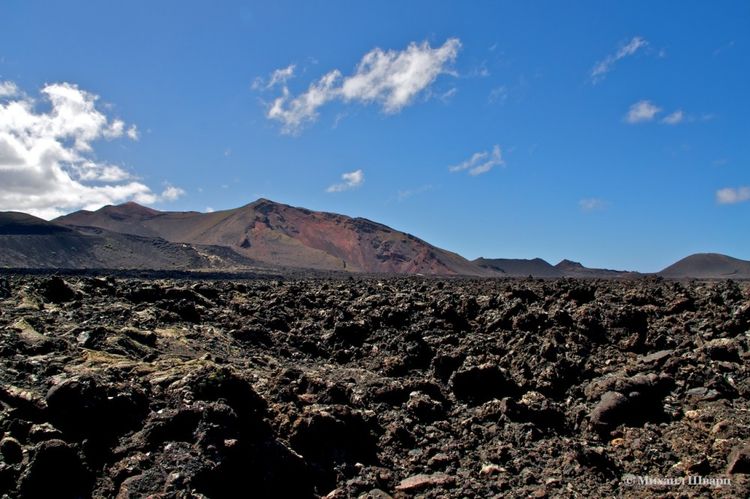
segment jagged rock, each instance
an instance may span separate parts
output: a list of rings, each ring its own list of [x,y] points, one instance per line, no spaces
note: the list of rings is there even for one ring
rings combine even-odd
[[[440,402],[431,398],[428,394],[418,391],[410,393],[406,406],[408,410],[421,420],[430,421],[439,418],[444,412],[443,404]]]
[[[23,450],[21,445],[18,440],[12,437],[4,437],[0,442],[0,452],[6,463],[13,464],[20,463],[23,459]]]
[[[726,470],[727,474],[750,474],[750,445],[742,445],[733,449],[729,456],[727,468]]]
[[[714,360],[739,362],[740,358],[740,350],[736,340],[728,338],[720,338],[707,342],[703,347],[703,349],[710,358]]]
[[[65,280],[58,276],[53,276],[43,283],[43,289],[42,294],[46,300],[55,303],[60,303],[72,301],[79,295]]]
[[[590,415],[591,422],[596,426],[601,427],[611,427],[616,425],[626,419],[629,408],[629,401],[628,397],[619,392],[609,391],[602,394],[601,399]]]
[[[47,440],[60,439],[64,438],[62,432],[49,423],[43,423],[39,424],[35,424],[29,429],[28,438],[30,442],[35,443],[41,442]]]
[[[625,474],[660,476],[672,470],[705,476],[731,470],[735,478],[720,491],[728,497],[748,497],[750,486],[743,478],[750,413],[742,410],[750,394],[746,306],[750,297],[750,283],[677,282],[648,278],[630,281],[425,279],[358,276],[348,280],[296,278],[224,280],[203,274],[199,283],[163,273],[145,278],[124,272],[115,278],[64,276],[76,300],[53,305],[42,293],[50,276],[3,275],[15,299],[0,299],[0,418],[0,438],[15,438],[23,450],[21,461],[0,457],[0,495],[11,497],[67,496],[76,497],[235,497],[239,489],[260,497],[439,497],[566,496],[607,497],[623,493],[622,478]],[[52,472],[41,475],[46,452],[66,474],[64,483]],[[693,304],[682,312],[668,313],[668,306],[686,298]],[[40,349],[20,336],[42,340]]]
[[[507,375],[505,371],[495,364],[486,363],[481,365],[461,368],[452,375],[450,382],[453,392],[457,399],[477,404],[495,398],[500,398],[515,394],[518,390],[517,386]]]
[[[435,487],[442,487],[450,485],[454,483],[455,479],[448,475],[441,473],[436,473],[434,474],[419,474],[403,479],[396,488],[397,491],[412,492]]]
[[[84,466],[76,450],[67,443],[60,440],[49,440],[39,444],[33,449],[29,464],[21,477],[19,484],[19,497],[26,498],[54,497],[63,498],[75,498],[85,496],[91,480],[91,475]]]

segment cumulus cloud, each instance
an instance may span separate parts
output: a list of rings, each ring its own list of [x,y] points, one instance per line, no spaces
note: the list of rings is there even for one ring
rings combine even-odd
[[[185,195],[187,193],[184,189],[170,185],[167,185],[163,191],[160,196],[161,199],[167,201],[174,201]]]
[[[12,97],[18,94],[18,89],[14,82],[8,81],[0,81],[0,98],[7,97]]]
[[[589,212],[601,210],[606,207],[606,202],[599,198],[584,198],[579,201],[579,206],[581,210],[585,212]]]
[[[642,100],[630,106],[629,110],[625,117],[625,121],[631,124],[652,121],[661,110],[662,109],[647,100]]]
[[[133,124],[128,128],[126,134],[129,139],[136,141],[140,138],[140,133],[137,128],[137,126]]]
[[[332,193],[345,191],[359,187],[364,183],[364,175],[363,170],[359,169],[354,171],[342,174],[341,176],[342,182],[329,186],[326,190],[326,192]]]
[[[290,93],[287,87],[283,88],[282,96],[274,100],[267,112],[267,118],[282,122],[282,132],[292,134],[298,132],[305,123],[317,120],[319,108],[336,97],[340,90],[335,86],[342,74],[336,70],[329,73],[310,85],[306,92],[297,97],[290,99]]]
[[[121,119],[110,119],[96,107],[97,96],[69,83],[48,84],[41,89],[42,102],[47,109],[39,109],[36,101],[20,93],[15,85],[5,82],[2,87],[14,89],[11,97],[0,103],[0,210],[13,210],[22,211],[49,219],[77,209],[96,209],[102,206],[132,200],[149,205],[162,200],[174,200],[185,193],[181,189],[169,186],[161,194],[157,194],[122,168],[97,159],[92,145],[99,140],[111,140],[123,137],[136,139],[138,135],[136,126],[127,127]]]
[[[297,133],[304,124],[315,121],[318,116],[318,109],[335,99],[347,103],[379,104],[385,113],[394,114],[412,103],[419,94],[431,85],[440,74],[446,73],[453,74],[448,66],[456,59],[461,43],[457,38],[450,38],[440,47],[432,48],[426,41],[420,44],[412,43],[405,49],[400,51],[375,48],[363,56],[352,75],[346,76],[338,69],[334,69],[310,84],[307,90],[299,95],[293,97],[285,84],[282,88],[282,94],[268,106],[266,118],[280,122],[284,133]]]
[[[488,172],[496,166],[504,165],[501,150],[498,145],[494,145],[492,151],[484,151],[475,153],[468,159],[457,165],[449,167],[449,171],[454,172],[459,172],[468,170],[469,175],[476,176]]]
[[[605,78],[606,74],[612,70],[617,62],[622,59],[633,55],[639,50],[648,46],[648,41],[639,36],[635,36],[627,43],[623,45],[614,53],[607,56],[602,60],[596,63],[592,69],[590,74],[593,84]]]
[[[744,186],[735,188],[727,187],[716,191],[716,201],[720,204],[734,204],[744,202],[750,200],[750,187]]]
[[[680,123],[684,121],[685,117],[683,110],[676,110],[668,115],[662,119],[662,123],[671,125],[675,125]]]

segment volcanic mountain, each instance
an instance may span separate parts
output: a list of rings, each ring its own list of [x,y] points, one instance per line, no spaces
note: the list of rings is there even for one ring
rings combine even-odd
[[[554,266],[557,269],[566,277],[583,278],[589,277],[600,278],[630,278],[642,275],[638,272],[585,267],[581,263],[565,259]]]
[[[669,278],[726,279],[726,278],[739,279],[750,279],[750,261],[742,260],[725,255],[713,253],[701,253],[688,256],[659,272],[658,275]]]
[[[514,277],[525,277],[530,276],[535,277],[546,278],[563,277],[564,275],[562,271],[556,268],[541,258],[525,259],[484,258],[480,257],[472,261],[479,266],[497,273],[503,276]]]
[[[563,277],[588,278],[616,278],[635,277],[641,275],[635,272],[622,271],[585,267],[580,263],[567,260],[563,260],[554,266],[541,258],[527,259],[497,259],[479,258],[472,261],[483,268],[496,272],[501,276],[514,277],[556,278]]]
[[[42,220],[27,214],[15,212],[0,212],[0,267],[23,268],[54,268],[149,269],[183,270],[196,269],[217,269],[248,268],[258,264],[223,247],[202,247],[172,243],[160,238],[122,234],[99,228],[74,228]]]
[[[94,227],[120,233],[152,238],[157,237],[175,243],[220,246],[229,248],[241,256],[275,266],[362,272],[443,275],[491,275],[495,273],[476,265],[457,254],[440,249],[413,236],[363,218],[353,218],[337,214],[307,210],[263,199],[235,209],[209,213],[191,212],[161,212],[132,203],[116,206],[107,206],[96,211],[80,211],[58,218],[55,222],[71,227]]]

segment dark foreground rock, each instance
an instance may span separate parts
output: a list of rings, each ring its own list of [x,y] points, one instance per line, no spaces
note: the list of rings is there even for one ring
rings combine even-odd
[[[681,283],[650,279],[627,281],[522,280],[342,279],[216,281],[8,275],[0,277],[0,497],[228,498],[233,497],[625,497],[747,497],[750,493],[750,288],[744,283]],[[678,485],[638,484],[638,477],[685,480]]]

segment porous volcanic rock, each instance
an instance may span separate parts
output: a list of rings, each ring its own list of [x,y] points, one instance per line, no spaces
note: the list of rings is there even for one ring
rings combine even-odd
[[[748,446],[750,439],[750,285],[740,282],[672,282],[653,277],[619,281],[559,279],[295,278],[228,280],[7,274],[0,277],[0,497],[320,497],[337,498],[360,497],[747,497],[750,493]],[[658,487],[631,484],[633,477],[681,478],[689,476],[729,480]]]

